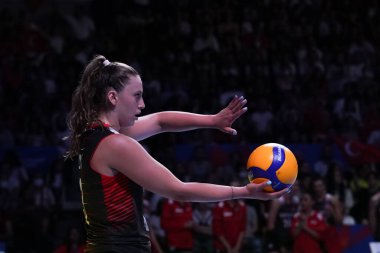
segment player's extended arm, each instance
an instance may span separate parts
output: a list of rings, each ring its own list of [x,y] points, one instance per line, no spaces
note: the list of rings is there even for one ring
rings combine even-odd
[[[97,171],[103,167],[116,169],[144,188],[148,190],[169,198],[181,201],[219,201],[234,198],[251,198],[265,200],[276,198],[281,196],[286,193],[285,188],[283,191],[270,193],[263,191],[267,183],[256,184],[250,183],[245,186],[238,187],[192,182],[186,183],[181,181],[172,174],[167,168],[157,161],[136,141],[126,136],[120,135],[112,135],[102,140],[94,154],[92,163]]]
[[[231,127],[234,121],[247,111],[247,107],[243,107],[248,101],[242,97],[235,96],[229,104],[219,112],[213,115],[199,114],[187,112],[175,111],[165,111],[151,114],[138,118],[134,125],[120,130],[121,133],[131,137],[139,141],[160,133],[167,132],[176,132],[187,131],[202,128],[215,128],[229,134],[236,135],[237,131]]]

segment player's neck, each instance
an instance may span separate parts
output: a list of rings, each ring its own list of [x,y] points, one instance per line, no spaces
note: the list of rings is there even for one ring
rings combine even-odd
[[[120,131],[120,125],[118,121],[111,116],[113,115],[107,114],[102,114],[99,116],[99,120],[100,120],[105,124],[109,125],[111,128],[117,131]]]

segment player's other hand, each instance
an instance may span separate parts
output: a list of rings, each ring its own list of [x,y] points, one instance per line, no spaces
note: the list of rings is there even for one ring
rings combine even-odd
[[[243,107],[246,105],[247,101],[243,96],[239,97],[235,95],[231,102],[223,109],[218,113],[214,115],[214,122],[215,127],[223,132],[233,135],[237,135],[237,131],[231,127],[235,120],[237,119],[243,114],[247,111],[247,107]]]

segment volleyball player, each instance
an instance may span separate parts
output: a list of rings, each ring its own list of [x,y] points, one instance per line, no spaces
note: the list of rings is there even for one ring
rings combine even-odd
[[[266,200],[279,197],[286,192],[269,193],[262,191],[266,184],[249,184],[238,187],[192,182],[182,182],[148,153],[138,141],[163,132],[174,131],[172,132],[185,131],[200,128],[214,128],[235,136],[236,130],[231,127],[232,123],[246,111],[246,100],[242,97],[234,97],[227,107],[213,115],[205,115],[175,111],[165,111],[139,117],[145,106],[143,98],[143,85],[139,73],[131,67],[123,63],[110,61],[100,55],[93,58],[85,68],[80,82],[73,95],[72,106],[68,119],[71,144],[68,157],[79,157],[81,190],[87,234],[86,252],[96,253],[105,252],[121,252],[135,253],[151,251],[146,222],[143,216],[143,189],[154,192],[168,198],[183,201],[217,201],[241,198],[252,198]]]

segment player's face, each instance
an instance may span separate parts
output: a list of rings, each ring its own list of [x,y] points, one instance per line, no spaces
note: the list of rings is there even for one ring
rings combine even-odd
[[[119,114],[120,127],[125,127],[132,126],[137,119],[138,119],[137,115],[141,113],[141,112],[145,107],[144,101],[142,96],[143,92],[142,82],[140,76],[131,76],[128,82],[124,87],[118,94],[117,110]]]

